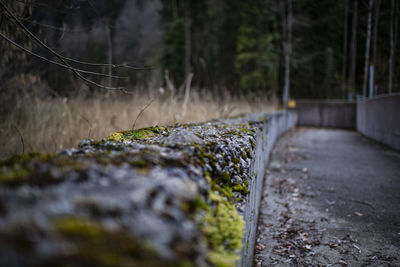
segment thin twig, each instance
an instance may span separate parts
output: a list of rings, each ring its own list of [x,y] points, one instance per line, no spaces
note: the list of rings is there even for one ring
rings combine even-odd
[[[1,11],[1,15],[0,26],[1,27],[3,23],[4,14],[3,9],[3,7],[0,7]]]
[[[79,114],[89,125],[90,126],[88,135],[87,139],[90,139],[91,129],[92,131],[92,125],[89,120],[85,117],[83,115]]]
[[[64,32],[64,31],[74,33],[85,33],[91,31],[92,29],[91,27],[84,29],[71,29],[71,30],[58,27],[51,25],[40,23],[33,20],[21,18],[22,20],[34,25],[36,25],[53,30],[53,31]]]
[[[48,51],[56,57],[65,65],[71,68],[70,71],[71,71],[79,78],[84,81],[88,83],[96,86],[100,88],[111,90],[121,90],[124,88],[118,87],[119,88],[114,87],[110,87],[104,86],[86,78],[83,76],[71,66],[69,64],[61,55],[52,49],[50,48],[45,44],[35,35],[31,32],[29,30],[8,8],[3,2],[4,1],[0,1],[0,5],[2,6],[4,10],[16,23],[20,28],[22,28],[26,35],[31,36],[36,42],[37,43]]]
[[[154,69],[154,66],[144,67],[137,67],[131,66],[127,64],[114,64],[100,63],[86,62],[73,59],[67,57],[61,56],[64,59],[68,61],[83,65],[92,66],[100,66],[116,68],[126,68],[136,70],[149,70]]]
[[[71,67],[46,58],[31,51],[23,47],[22,45],[18,44],[0,32],[0,37],[1,37],[11,44],[29,54],[47,62],[58,66],[64,68],[71,70],[73,69],[78,72],[80,73],[91,74],[97,76],[108,77],[116,79],[128,79],[128,77],[115,76],[102,73],[95,72],[83,70]]]
[[[135,128],[136,123],[138,119],[147,108],[153,103],[155,99],[154,98],[142,109],[141,110],[136,118],[132,127],[132,130],[136,129]]]
[[[26,5],[30,4],[31,5],[34,7],[43,7],[49,9],[51,9],[52,12],[54,12],[67,15],[75,14],[79,14],[76,12],[72,12],[70,11],[75,11],[78,9],[74,8],[68,8],[67,6],[66,10],[57,9],[52,6],[42,3],[36,1],[36,2],[27,3],[21,0],[13,0],[19,2]]]
[[[23,137],[20,131],[16,125],[12,125],[16,130],[18,133],[19,134],[22,145],[22,154],[26,153],[25,152],[25,145]]]
[[[186,86],[185,91],[183,104],[182,109],[182,117],[185,116],[188,102],[190,94],[191,84],[192,79],[193,77],[193,73],[190,73],[186,79]]]

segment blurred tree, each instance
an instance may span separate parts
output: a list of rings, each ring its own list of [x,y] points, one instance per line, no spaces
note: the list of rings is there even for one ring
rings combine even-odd
[[[0,54],[2,55],[0,58],[0,82],[3,84],[12,77],[21,73],[21,69],[25,68],[28,64],[26,52],[25,53],[16,47],[11,45],[3,38],[0,41]],[[32,43],[29,39],[27,40],[22,30],[18,28],[15,24],[7,22],[8,17],[2,7],[1,9],[1,16],[0,33],[1,33],[11,38],[17,42],[22,43],[24,48],[28,50],[32,50]],[[13,10],[18,17],[27,18],[31,16],[35,2],[34,0],[21,0],[19,1],[10,0],[3,2],[7,7]]]
[[[253,96],[258,93],[264,93],[270,90],[275,90],[277,85],[276,58],[276,53],[274,43],[277,37],[275,26],[275,17],[270,13],[271,0],[258,0],[250,2],[242,2],[240,8],[241,14],[241,23],[239,29],[237,44],[237,50],[235,58],[235,67],[240,79],[239,85],[242,92],[248,96]]]

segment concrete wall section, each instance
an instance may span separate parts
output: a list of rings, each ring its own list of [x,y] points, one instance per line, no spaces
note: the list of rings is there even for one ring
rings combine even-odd
[[[369,100],[362,101],[357,104],[357,130],[364,135],[382,143],[397,150],[400,150],[400,94],[391,94],[393,95],[382,96]]]
[[[296,111],[285,111],[272,114],[252,114],[235,118],[196,124],[188,124],[165,127],[157,126],[114,133],[102,141],[84,140],[76,148],[66,149],[59,154],[51,155],[29,154],[0,163],[0,201],[1,207],[0,236],[7,236],[7,242],[0,242],[0,266],[63,266],[72,263],[79,266],[99,266],[105,262],[97,254],[107,252],[107,259],[112,258],[112,266],[122,262],[128,266],[185,266],[189,263],[196,267],[213,266],[252,266],[257,227],[257,223],[265,171],[273,145],[278,137],[296,124]],[[94,230],[96,234],[96,240],[85,232]],[[35,236],[35,242],[31,242],[25,235]],[[113,249],[109,250],[110,241]]]
[[[262,190],[266,166],[269,160],[270,153],[278,137],[282,134],[296,125],[297,119],[297,112],[279,112],[269,115],[267,120],[261,120],[258,118],[262,124],[257,134],[255,148],[256,152],[250,168],[252,179],[249,185],[249,191],[248,200],[244,212],[244,219],[246,223],[245,230],[245,234],[243,240],[243,246],[241,254],[241,260],[239,266],[245,267],[253,265],[253,261],[255,241],[256,237],[259,208],[262,194]],[[255,119],[250,117],[250,120]]]
[[[352,102],[342,101],[326,101],[306,100],[302,100],[297,102],[298,120],[298,124],[302,126],[329,127],[339,128],[354,129],[356,128],[356,104]]]

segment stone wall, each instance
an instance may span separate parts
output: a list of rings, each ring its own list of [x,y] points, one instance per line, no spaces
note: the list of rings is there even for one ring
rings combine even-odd
[[[284,133],[296,125],[297,121],[297,114],[294,112],[280,112],[267,116],[267,119],[263,119],[256,136],[256,144],[255,155],[250,168],[251,175],[255,177],[249,185],[249,192],[250,192],[244,214],[246,224],[242,250],[240,266],[246,267],[253,265],[254,248],[257,229],[257,224],[263,184],[266,166],[269,160],[270,153],[277,139]],[[253,114],[249,119],[256,119]]]
[[[357,130],[364,135],[375,140],[395,149],[400,151],[400,94],[389,95],[379,96],[370,100],[360,101],[357,105]]]
[[[253,254],[258,213],[264,174],[270,151],[277,137],[296,124],[296,114],[292,112],[282,112],[274,114],[255,114],[227,120],[220,120],[199,124],[176,125],[171,127],[151,127],[143,129],[117,132],[100,141],[85,140],[80,143],[78,148],[68,149],[57,155],[29,154],[15,157],[0,163],[0,266],[232,266],[251,266]]]

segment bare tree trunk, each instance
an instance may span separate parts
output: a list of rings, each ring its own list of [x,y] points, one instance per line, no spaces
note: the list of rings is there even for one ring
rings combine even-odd
[[[182,117],[185,116],[187,108],[187,106],[189,99],[191,86],[191,82],[193,77],[193,73],[190,73],[187,78],[186,80],[186,84],[185,91],[184,99],[182,107]]]
[[[393,80],[394,59],[395,57],[395,47],[397,36],[398,15],[396,11],[396,7],[395,0],[392,0],[391,18],[390,27],[390,46],[389,67],[389,75],[388,88],[388,92],[391,93],[392,92]]]
[[[342,72],[342,81],[343,85],[342,92],[343,97],[345,97],[347,89],[346,86],[346,77],[347,63],[347,59],[348,45],[347,47],[348,41],[348,14],[349,4],[349,0],[344,0],[345,4],[344,17],[344,29],[343,48],[343,53]]]
[[[371,69],[372,76],[371,79],[371,85],[373,89],[375,87],[374,80],[375,67],[376,57],[376,49],[378,32],[379,22],[380,12],[380,8],[381,0],[375,0],[375,8],[374,21],[373,40],[372,53],[371,64],[370,64],[372,68]]]
[[[285,107],[290,97],[290,59],[292,51],[292,0],[287,0],[287,17],[286,15],[286,11],[284,8],[284,15],[283,17],[284,25],[286,36],[283,37],[287,40],[285,40],[283,50],[284,48],[285,69],[284,78],[284,86],[282,102]]]
[[[355,81],[356,63],[357,43],[357,25],[358,1],[356,0],[354,2],[353,10],[352,27],[351,46],[350,57],[350,66],[348,83],[348,87],[349,93],[355,94]]]
[[[185,2],[185,78],[186,78],[190,75],[191,71],[191,21],[189,1]]]
[[[111,79],[112,71],[112,50],[113,52],[112,41],[111,30],[108,24],[107,27],[107,32],[108,50],[108,65],[109,63],[108,70],[108,76],[109,74],[108,81],[108,87],[111,87],[112,83],[112,77]]]
[[[363,87],[362,89],[364,99],[367,95],[367,88],[368,72],[369,60],[370,52],[371,34],[372,16],[373,0],[369,0],[368,13],[367,31],[366,42],[365,60],[364,69]]]

